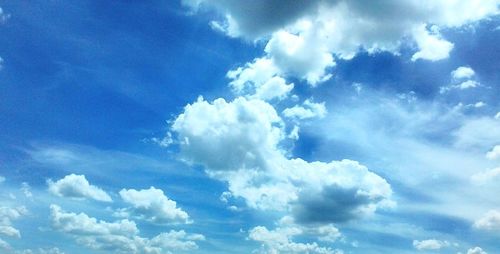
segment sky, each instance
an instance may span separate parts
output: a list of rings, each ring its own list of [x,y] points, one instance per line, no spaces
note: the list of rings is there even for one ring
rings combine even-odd
[[[344,0],[266,0],[244,1],[214,0],[130,1],[0,1],[0,254],[103,254],[238,253],[371,254],[393,253],[500,254],[500,0],[382,0],[378,1]]]

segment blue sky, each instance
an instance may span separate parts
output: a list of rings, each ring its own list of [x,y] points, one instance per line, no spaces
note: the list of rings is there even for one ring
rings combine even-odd
[[[289,2],[276,0],[263,1],[186,0],[178,1],[0,1],[0,254],[144,253],[319,253],[323,254],[432,253],[500,254],[500,186],[500,4],[499,0],[471,1],[344,1],[322,0]]]

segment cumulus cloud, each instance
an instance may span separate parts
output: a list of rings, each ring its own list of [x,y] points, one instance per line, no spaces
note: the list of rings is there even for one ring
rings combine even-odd
[[[413,246],[418,250],[438,250],[444,247],[447,247],[451,244],[447,241],[442,241],[434,239],[430,239],[426,240],[421,240],[423,241],[415,240],[413,242]]]
[[[189,223],[189,218],[188,214],[177,206],[176,202],[168,198],[161,189],[157,189],[151,186],[149,189],[140,190],[128,189],[122,189],[119,193],[124,202],[131,204],[133,208],[125,209],[122,212],[133,216],[142,219],[155,223],[161,224],[176,223]]]
[[[104,191],[98,187],[90,184],[84,175],[80,175],[70,174],[59,180],[55,182],[49,179],[47,183],[49,187],[49,191],[53,194],[61,197],[80,198],[87,198],[105,202],[112,202],[111,197]]]
[[[150,239],[138,236],[139,231],[135,223],[126,219],[114,222],[109,222],[98,220],[83,213],[75,214],[77,213],[66,212],[56,205],[50,205],[52,225],[54,229],[67,234],[75,238],[78,244],[82,245],[95,250],[112,250],[116,253],[134,253],[143,254],[150,253],[155,254],[194,250],[198,248],[196,241],[204,240],[204,236],[197,234],[189,234],[184,231],[172,231],[160,234]]]
[[[355,0],[321,0],[288,2],[279,0],[267,1],[236,2],[224,0],[182,0],[185,5],[196,11],[212,8],[222,14],[223,20],[212,21],[213,26],[230,36],[265,41],[266,45],[264,58],[270,59],[283,74],[303,79],[313,86],[328,79],[327,68],[334,66],[334,57],[348,59],[354,57],[361,48],[369,52],[387,51],[398,54],[399,46],[409,38],[417,43],[417,52],[412,56],[412,60],[423,59],[434,61],[447,58],[454,45],[439,34],[439,28],[454,28],[487,18],[498,13],[498,0],[475,1],[419,0],[400,1],[396,0],[370,2]]]
[[[231,196],[243,198],[249,207],[265,210],[291,210],[300,222],[337,222],[349,220],[373,211],[388,204],[392,191],[389,184],[383,179],[355,161],[308,162],[299,158],[289,159],[285,156],[285,152],[279,148],[279,144],[285,137],[283,122],[272,106],[262,100],[250,100],[240,97],[231,102],[219,98],[211,103],[201,98],[194,103],[186,106],[183,113],[176,118],[172,126],[172,131],[176,133],[180,141],[181,155],[188,163],[200,164],[204,166],[211,177],[228,182]]]
[[[273,254],[276,253],[307,253],[330,254],[340,254],[344,252],[332,249],[327,247],[320,247],[316,242],[308,243],[302,243],[294,242],[292,238],[303,233],[301,229],[296,227],[292,227],[278,228],[273,230],[269,230],[265,227],[261,226],[253,227],[249,232],[249,239],[262,243],[261,251],[259,253]]]
[[[27,209],[23,206],[13,208],[5,206],[1,206],[0,209],[0,235],[4,235],[6,236],[20,238],[21,236],[20,231],[12,226],[12,220],[16,220],[25,215],[28,213]]]
[[[463,90],[467,89],[474,88],[478,87],[480,85],[479,82],[471,80],[468,80],[458,84],[440,87],[440,93],[443,94],[449,91],[454,90]]]
[[[467,252],[467,254],[487,254],[487,252],[483,251],[482,248],[478,247],[476,247],[469,249]]]
[[[487,159],[491,160],[495,160],[500,159],[500,145],[495,145],[492,149],[491,151],[487,152],[486,157]]]
[[[453,43],[451,43],[443,39],[435,27],[432,32],[429,32],[429,31],[424,24],[414,30],[414,37],[419,49],[419,51],[414,54],[411,59],[414,61],[421,59],[435,61],[444,59],[449,57],[449,53],[454,47]]]
[[[490,210],[492,211],[487,212],[484,216],[474,222],[474,228],[484,230],[500,230],[500,211],[494,210]]]
[[[466,79],[470,78],[475,75],[475,71],[471,68],[466,66],[461,66],[451,72],[451,74],[452,78],[458,80],[462,79]]]
[[[285,117],[297,120],[301,120],[318,117],[316,118],[322,118],[326,116],[327,112],[324,101],[323,103],[316,103],[309,99],[308,98],[301,106],[297,105],[294,106],[290,108],[286,108],[283,112],[283,114]]]
[[[252,98],[267,100],[277,99],[280,100],[285,98],[294,87],[293,83],[289,84],[280,76],[280,72],[271,59],[264,58],[260,58],[254,60],[254,61],[236,69],[231,70],[227,73],[227,77],[231,79],[229,85],[236,94],[247,95]]]

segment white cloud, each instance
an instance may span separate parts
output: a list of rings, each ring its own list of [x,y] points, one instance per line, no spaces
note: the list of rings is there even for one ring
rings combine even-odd
[[[324,225],[317,227],[317,234],[319,235],[318,239],[321,241],[330,242],[334,242],[341,238],[342,235],[338,229],[338,228],[331,224],[326,224],[328,225]]]
[[[98,187],[90,184],[84,175],[80,175],[70,174],[59,180],[55,182],[49,179],[47,183],[49,187],[49,191],[53,194],[61,197],[80,198],[87,198],[105,202],[112,202],[111,197],[104,191]]]
[[[487,159],[491,160],[495,160],[500,159],[500,145],[495,145],[492,149],[491,151],[487,152],[486,157]]]
[[[119,193],[124,202],[132,205],[132,208],[124,210],[125,211],[133,216],[155,223],[161,224],[174,223],[189,223],[189,218],[188,214],[177,206],[176,202],[168,198],[161,189],[157,189],[151,186],[149,189],[139,190],[129,189],[131,190],[122,189]]]
[[[274,64],[279,68],[281,73],[291,76],[299,77],[305,80],[310,84],[314,86],[329,79],[332,75],[326,74],[326,69],[335,65],[333,57],[326,46],[321,44],[313,45],[314,39],[308,39],[310,28],[313,24],[308,23],[304,29],[304,33],[300,35],[296,35],[285,31],[280,31],[274,34],[267,44],[265,48],[266,55],[272,59]]]
[[[485,106],[487,106],[485,105],[487,104],[482,101],[478,101],[480,102],[476,102],[476,103],[472,105],[476,108],[481,108]]]
[[[475,75],[475,73],[473,69],[469,67],[464,66],[460,66],[462,67],[459,67],[453,71],[451,73],[452,78],[457,80],[462,79],[466,79],[470,78]]]
[[[258,58],[242,67],[228,71],[227,77],[231,79],[229,85],[236,94],[241,95],[247,95],[252,98],[267,100],[271,100],[276,98],[280,100],[285,98],[293,88],[295,84],[287,84],[285,80],[280,76],[281,74],[279,69],[275,65],[271,59],[263,58]]]
[[[225,20],[212,22],[220,30],[232,37],[241,37],[253,40],[267,41],[264,58],[271,59],[280,71],[305,80],[312,86],[330,78],[326,70],[334,65],[334,57],[348,59],[356,55],[361,48],[370,52],[387,51],[398,54],[400,44],[408,38],[412,39],[418,44],[418,52],[413,55],[412,60],[423,59],[434,61],[447,58],[454,44],[447,41],[437,32],[441,28],[455,28],[481,20],[498,13],[498,0],[473,1],[423,0],[414,0],[402,1],[396,0],[367,2],[358,0],[320,0],[284,2],[276,0],[272,1],[251,1],[203,0],[183,0],[183,4],[195,10],[216,9]],[[430,32],[426,27],[434,24]]]
[[[415,39],[419,49],[412,57],[412,61],[415,61],[419,59],[422,59],[434,61],[441,60],[449,57],[449,53],[454,47],[453,43],[451,43],[443,39],[437,30],[429,32],[425,25],[422,25],[416,28],[413,35]]]
[[[413,242],[413,246],[418,250],[438,250],[442,248],[450,246],[450,244],[448,241],[444,241],[433,239],[430,239],[426,240],[421,240],[423,241],[415,240]]]
[[[496,230],[496,231],[500,230],[500,211],[494,210],[490,210],[482,217],[474,222],[474,228],[484,230]]]
[[[285,79],[276,76],[272,78],[267,81],[261,86],[257,88],[255,94],[251,97],[264,100],[271,100],[275,98],[282,99],[286,97],[294,87],[294,84],[287,84]]]
[[[55,247],[51,248],[39,248],[35,251],[28,249],[20,251],[16,251],[15,254],[65,254],[65,252],[61,251],[59,248]]]
[[[327,112],[324,102],[320,103],[316,103],[309,99],[308,99],[300,106],[296,105],[290,108],[286,108],[283,112],[284,117],[300,120],[318,117],[316,118],[322,118],[326,116]]]
[[[240,97],[229,103],[220,98],[211,103],[201,99],[185,107],[184,112],[177,117],[172,126],[172,131],[176,132],[180,141],[181,155],[184,160],[190,163],[203,165],[211,177],[228,182],[230,191],[233,197],[242,197],[250,208],[266,210],[291,210],[300,222],[335,222],[349,220],[373,211],[386,205],[392,193],[390,186],[383,178],[371,172],[365,167],[356,162],[347,160],[328,162],[307,162],[299,158],[289,159],[284,156],[285,152],[279,148],[279,144],[285,137],[283,123],[272,106],[261,100],[250,100]]]
[[[249,232],[249,239],[262,243],[262,247],[260,253],[272,254],[277,253],[302,253],[335,254],[340,254],[344,252],[332,249],[327,247],[320,247],[316,242],[308,243],[302,243],[294,242],[292,238],[303,233],[301,229],[296,227],[292,227],[278,228],[274,230],[269,230],[265,227],[261,226],[253,227]]]
[[[186,251],[193,250],[198,248],[196,241],[204,240],[204,236],[197,234],[188,234],[183,231],[171,231],[166,233],[162,233],[150,239],[138,236],[139,230],[134,222],[125,219],[120,221],[112,222],[99,221],[83,213],[78,214],[66,212],[56,205],[50,205],[52,226],[57,230],[67,234],[75,238],[78,244],[85,246],[91,249],[108,251],[110,250],[116,253],[160,254],[161,253],[169,253],[179,251]]]
[[[21,237],[20,232],[19,230],[11,226],[0,225],[0,234],[12,237],[15,237],[19,238]]]
[[[500,176],[500,167],[496,167],[498,168],[495,168],[478,173],[475,174],[471,177],[474,182],[481,184],[483,184],[493,180],[499,176]]]
[[[27,209],[23,206],[21,206],[13,208],[5,206],[1,206],[0,209],[0,235],[3,235],[11,237],[15,237],[20,238],[21,236],[20,231],[12,226],[12,220],[16,220],[25,215],[28,213]]]
[[[476,81],[469,80],[465,81],[457,85],[456,88],[463,90],[465,89],[474,88],[479,86],[479,83]]]
[[[467,252],[467,254],[487,254],[487,252],[483,251],[482,248],[478,247],[476,247],[469,249]]]

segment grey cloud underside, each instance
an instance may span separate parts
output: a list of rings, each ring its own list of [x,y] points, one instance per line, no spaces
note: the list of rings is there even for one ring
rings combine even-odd
[[[292,206],[293,213],[298,222],[307,223],[336,223],[345,222],[360,217],[364,213],[359,209],[380,201],[384,198],[381,197],[374,200],[365,195],[359,195],[359,190],[354,188],[347,189],[334,185],[325,187],[320,193],[303,192],[299,197],[298,202]]]
[[[214,7],[223,13],[228,13],[237,23],[242,35],[248,38],[255,38],[267,35],[305,15],[316,8],[321,1],[317,0],[299,0],[295,1],[281,0],[268,1],[266,0],[244,1],[218,0],[199,1],[197,0],[182,0],[185,4],[190,5],[196,8],[200,2],[202,6]]]

